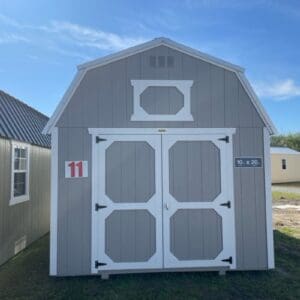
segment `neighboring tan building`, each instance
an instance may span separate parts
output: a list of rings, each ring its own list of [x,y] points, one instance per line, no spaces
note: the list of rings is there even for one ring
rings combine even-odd
[[[271,173],[272,183],[300,182],[300,152],[294,150],[286,147],[271,147]]]
[[[41,132],[49,118],[15,98],[0,90],[0,265],[19,252],[49,231],[50,205],[50,136],[41,134]]]

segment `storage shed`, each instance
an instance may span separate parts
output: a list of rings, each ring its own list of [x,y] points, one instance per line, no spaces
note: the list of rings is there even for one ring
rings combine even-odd
[[[62,276],[99,274],[105,277],[113,273],[212,270],[266,270],[274,267],[270,174],[270,159],[269,136],[276,131],[245,76],[243,68],[213,57],[166,38],[157,38],[138,46],[80,65],[73,81],[44,130],[52,135],[52,187],[50,275]]]
[[[296,182],[300,182],[300,152],[286,147],[271,147],[271,173],[272,183],[281,183]]]
[[[49,232],[50,214],[50,135],[43,135],[42,130],[48,121],[47,117],[29,106],[4,92],[0,90],[0,265],[34,241]]]

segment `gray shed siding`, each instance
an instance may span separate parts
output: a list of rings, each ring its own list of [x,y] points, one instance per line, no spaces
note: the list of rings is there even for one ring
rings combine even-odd
[[[86,128],[94,127],[105,128],[113,127],[118,128],[169,127],[178,128],[191,127],[208,128],[225,127],[237,129],[234,139],[234,156],[264,156],[263,132],[264,124],[235,74],[232,72],[163,46],[159,46],[150,50],[129,57],[88,71],[56,125],[59,129],[58,158],[58,255],[58,275],[81,275],[90,273],[91,230],[91,138]],[[237,268],[241,270],[250,269],[267,269],[267,246],[266,237],[264,168],[249,169],[245,168],[240,169],[234,168],[235,212],[236,224]],[[195,121],[183,122],[150,122],[130,121],[133,108],[133,90],[130,83],[131,79],[180,79],[195,80],[191,90],[191,110]],[[89,164],[89,178],[69,180],[64,178],[64,164],[65,160],[87,160]],[[154,68],[149,65],[149,58],[151,56],[174,56],[175,64],[173,68]]]
[[[11,140],[0,138],[0,227],[0,265],[6,261],[14,255],[15,242],[26,235],[28,245],[49,231],[50,205],[50,149],[30,145],[30,200],[25,202],[9,206],[11,194]]]

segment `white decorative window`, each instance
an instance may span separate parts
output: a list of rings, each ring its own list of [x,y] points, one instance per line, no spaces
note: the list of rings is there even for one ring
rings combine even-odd
[[[193,117],[191,113],[191,104],[190,95],[191,87],[193,84],[193,80],[130,80],[134,90],[133,93],[134,98],[133,109],[133,113],[131,117],[131,121],[193,121]],[[169,101],[170,102],[166,105],[173,106],[173,111],[169,110],[167,114],[166,112],[160,113],[161,112],[156,113],[148,109],[145,108],[144,103],[142,103],[142,94],[144,94],[151,89],[153,90],[157,88],[158,93],[151,93],[155,94],[156,102],[158,98],[158,101],[155,105],[163,104],[163,99],[160,99],[160,94],[159,89],[166,88],[174,89],[167,91]],[[176,101],[176,104],[172,105],[172,97],[174,97],[174,104]],[[182,104],[180,103],[181,99],[182,97]]]
[[[17,204],[29,200],[29,146],[30,145],[16,142],[12,142],[12,151],[11,160],[12,158],[11,167],[12,172],[11,175],[11,194],[10,205]]]

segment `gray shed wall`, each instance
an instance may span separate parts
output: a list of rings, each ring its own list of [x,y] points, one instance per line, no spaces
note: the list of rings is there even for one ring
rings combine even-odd
[[[140,128],[147,127],[187,127],[211,128],[220,127],[238,128],[234,138],[234,156],[263,156],[263,122],[258,114],[241,84],[234,73],[169,48],[164,46],[152,49],[89,71],[80,84],[57,124],[59,128],[58,169],[58,275],[81,275],[90,273],[91,233],[91,137],[88,133],[87,128],[92,127]],[[267,255],[265,207],[264,168],[234,168],[235,211],[236,225],[237,263],[238,269],[267,269]],[[194,81],[191,91],[191,110],[195,121],[187,122],[151,122],[129,121],[133,110],[133,90],[130,83],[130,79],[189,79]],[[68,180],[64,178],[64,164],[65,160],[87,160],[89,164],[89,178]],[[174,56],[175,64],[174,68],[154,68],[149,65],[149,55]]]
[[[10,206],[9,205],[11,190],[11,140],[0,138],[0,227],[0,265],[6,261],[14,255],[15,242],[26,235],[27,245],[28,245],[45,234],[49,231],[50,207],[50,149],[30,145],[30,199],[31,200]]]

